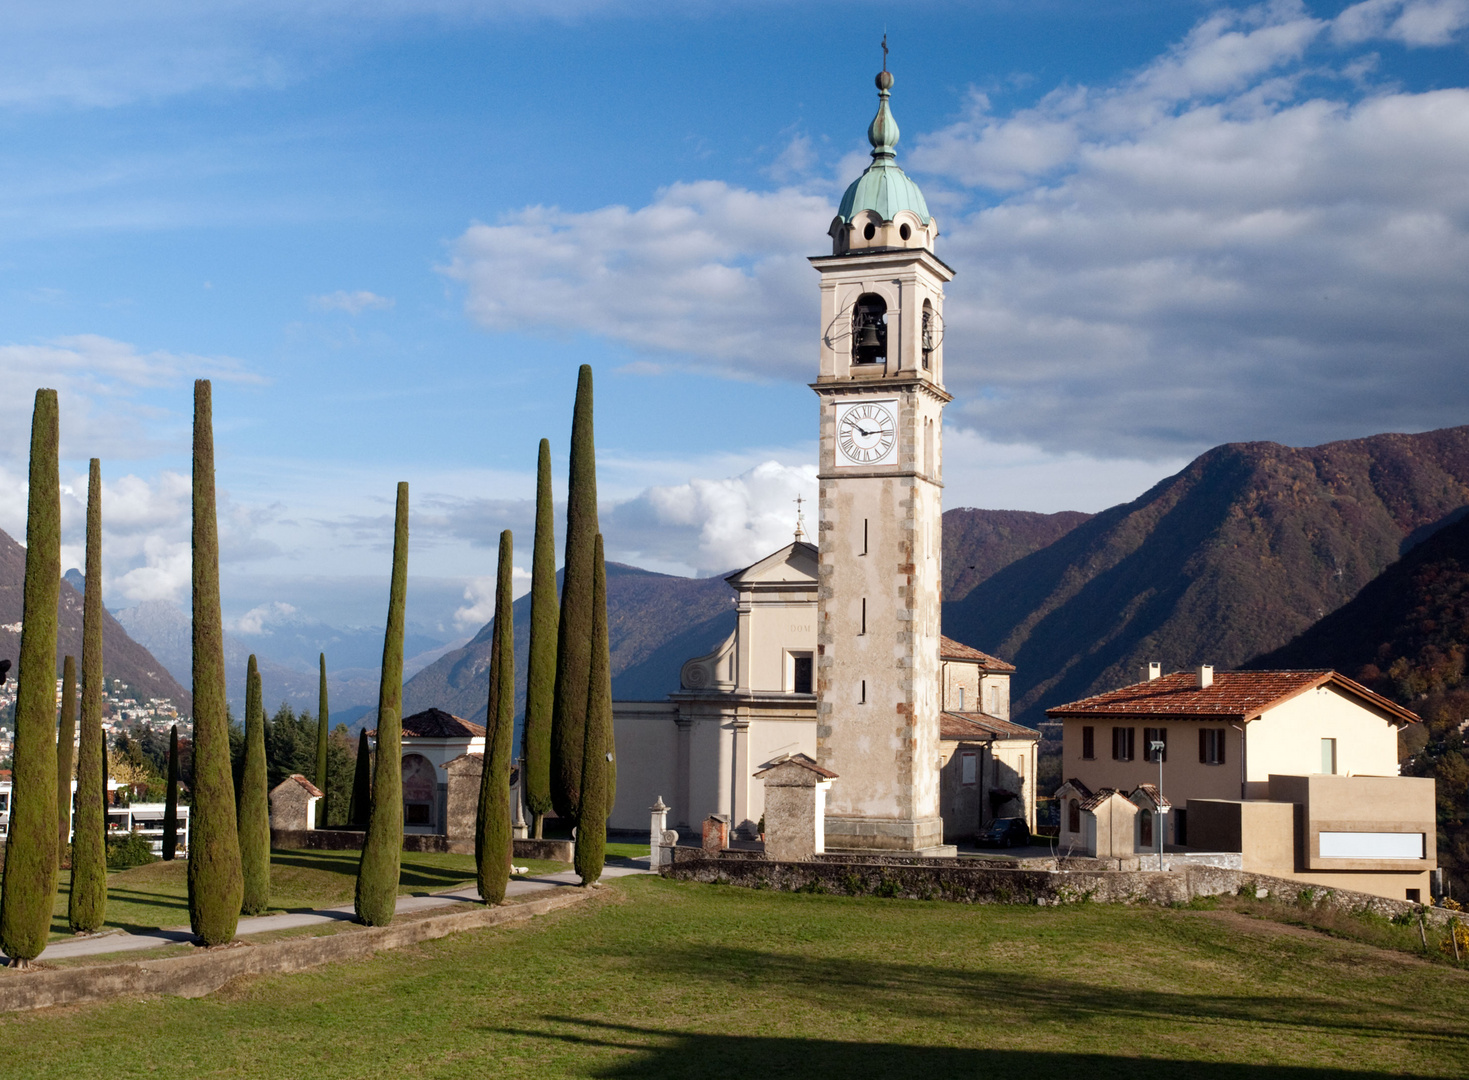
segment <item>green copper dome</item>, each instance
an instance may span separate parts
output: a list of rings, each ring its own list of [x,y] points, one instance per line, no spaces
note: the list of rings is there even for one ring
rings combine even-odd
[[[880,101],[878,113],[869,127],[868,137],[872,147],[873,163],[847,189],[841,201],[838,215],[843,222],[849,223],[863,211],[873,211],[885,222],[890,222],[900,210],[914,212],[925,225],[931,220],[924,198],[919,188],[896,164],[894,149],[899,137],[899,129],[889,107],[889,92],[893,82],[892,74],[884,70],[876,78]]]

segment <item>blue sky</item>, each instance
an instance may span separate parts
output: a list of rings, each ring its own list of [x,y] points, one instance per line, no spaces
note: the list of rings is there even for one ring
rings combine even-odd
[[[1131,498],[1211,444],[1251,438],[1298,444],[1467,422],[1464,296],[1469,257],[1469,106],[1465,47],[1469,0],[1372,0],[1359,4],[1070,3],[697,4],[304,2],[53,4],[15,0],[0,20],[0,372],[4,377],[0,528],[22,533],[25,430],[36,385],[61,388],[65,479],[75,484],[95,453],[108,479],[107,605],[186,597],[190,380],[214,377],[227,615],[244,634],[292,617],[362,625],[381,622],[393,483],[413,484],[412,621],[450,640],[486,618],[497,530],[512,526],[526,564],[537,439],[549,437],[562,473],[577,364],[594,364],[603,521],[612,558],[681,573],[726,571],[784,541],[796,493],[814,493],[816,282],[804,256],[820,253],[839,192],[863,168],[883,29],[891,42],[900,156],[942,223],[939,253],[959,271],[948,305],[947,506],[1095,510]],[[69,561],[79,563],[81,484],[67,507]]]

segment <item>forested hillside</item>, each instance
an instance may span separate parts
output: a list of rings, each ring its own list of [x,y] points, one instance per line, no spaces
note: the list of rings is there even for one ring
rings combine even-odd
[[[1132,502],[1097,514],[1038,551],[1011,563],[944,608],[944,632],[1017,664],[1014,701],[1018,720],[1034,723],[1048,705],[1126,683],[1147,660],[1178,668],[1202,662],[1230,667],[1283,644],[1347,601],[1410,546],[1469,503],[1469,426],[1412,435],[1390,434],[1302,449],[1267,443],[1228,444],[1209,451]]]

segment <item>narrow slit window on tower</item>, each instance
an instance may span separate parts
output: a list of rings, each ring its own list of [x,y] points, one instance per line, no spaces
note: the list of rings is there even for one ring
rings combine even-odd
[[[866,598],[861,599],[861,625],[860,634],[864,636],[867,632],[867,609]]]
[[[884,362],[886,358],[887,334],[887,306],[882,297],[871,293],[860,295],[854,305],[852,327],[853,349],[852,354],[853,362],[859,364]]]
[[[936,322],[931,301],[925,300],[922,310],[921,329],[922,347],[921,351],[922,361],[922,367],[926,370],[931,369],[931,358],[936,346]]]
[[[864,518],[863,527],[863,538],[862,555],[868,555],[868,519]]]
[[[860,682],[860,693],[859,704],[866,704],[866,684],[865,679]]]

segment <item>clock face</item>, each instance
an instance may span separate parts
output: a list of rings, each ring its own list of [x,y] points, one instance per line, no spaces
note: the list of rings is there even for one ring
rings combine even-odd
[[[895,401],[864,401],[840,407],[837,414],[836,433],[839,463],[853,465],[882,465],[896,463],[897,431]]]

